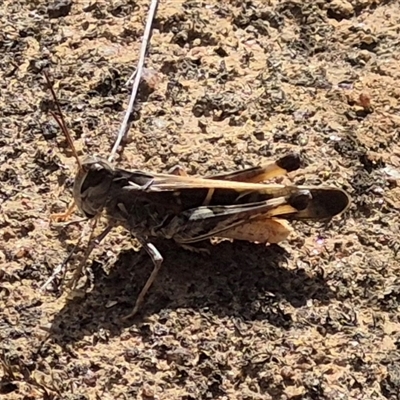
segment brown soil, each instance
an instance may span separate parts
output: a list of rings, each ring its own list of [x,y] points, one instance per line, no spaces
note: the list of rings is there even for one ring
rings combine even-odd
[[[0,343],[2,364],[0,398],[13,399],[392,399],[400,399],[400,309],[399,227],[400,191],[399,105],[400,14],[398,2],[387,0],[297,0],[163,1],[159,7],[146,65],[146,85],[142,85],[128,141],[117,165],[129,169],[137,168],[163,172],[180,163],[191,175],[229,171],[263,163],[293,151],[302,153],[306,168],[289,176],[296,183],[337,185],[348,191],[354,201],[348,213],[326,224],[296,223],[296,233],[279,246],[265,246],[243,242],[206,244],[212,255],[194,254],[167,242],[158,244],[166,262],[139,316],[130,321],[123,321],[153,267],[149,259],[123,230],[114,231],[95,252],[88,263],[94,273],[91,291],[68,294],[60,289],[58,279],[43,293],[40,288],[73,247],[85,224],[58,227],[49,225],[49,214],[64,210],[72,198],[72,184],[76,165],[65,140],[48,112],[50,96],[41,71],[49,66],[62,106],[80,152],[108,157],[128,103],[129,89],[125,84],[136,66],[149,0],[82,0],[30,1],[3,0],[0,10],[1,129],[0,180]],[[82,251],[71,261],[74,266],[82,255]]]

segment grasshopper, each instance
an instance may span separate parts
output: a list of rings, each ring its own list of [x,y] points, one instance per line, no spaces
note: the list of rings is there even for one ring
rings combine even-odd
[[[108,222],[107,228],[98,237],[91,241],[91,248],[102,240],[113,227],[119,225],[127,229],[140,243],[152,259],[154,267],[152,273],[138,296],[133,311],[124,318],[129,318],[137,313],[157,275],[163,262],[163,257],[151,242],[155,237],[173,240],[182,246],[190,248],[191,244],[213,238],[226,238],[261,243],[277,243],[286,239],[291,232],[289,220],[328,220],[343,213],[350,206],[350,197],[343,189],[327,186],[302,186],[271,184],[264,184],[265,181],[300,168],[300,157],[295,154],[289,154],[272,163],[225,174],[202,177],[189,176],[180,168],[165,174],[134,170],[130,171],[112,166],[110,162],[100,158],[90,157],[79,159],[62,115],[60,107],[49,79],[46,73],[46,78],[59,114],[52,113],[68,141],[77,161],[78,170],[73,187],[74,203],[87,219],[95,219],[104,214]],[[89,255],[90,249],[80,267],[76,269],[72,281],[79,279],[83,263]],[[72,211],[71,207],[65,214],[60,214],[56,217],[67,217]]]

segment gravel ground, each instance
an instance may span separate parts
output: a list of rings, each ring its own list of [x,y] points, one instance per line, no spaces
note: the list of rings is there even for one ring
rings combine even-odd
[[[43,292],[40,288],[73,247],[85,226],[84,222],[62,228],[49,223],[50,213],[63,211],[70,201],[76,164],[65,139],[48,112],[50,97],[41,71],[48,66],[79,153],[108,157],[127,106],[130,90],[125,83],[136,67],[149,1],[139,0],[55,0],[4,0],[0,6],[0,102],[0,208],[0,399],[183,399],[293,399],[400,399],[400,325],[398,309],[400,300],[399,230],[400,186],[399,109],[400,3],[380,0],[160,1],[146,64],[145,78],[135,109],[133,126],[117,166],[164,172],[179,163],[191,174],[210,174],[250,167],[295,151],[302,155],[304,168],[288,176],[296,184],[330,184],[343,188],[352,196],[352,206],[345,215],[328,223],[295,223],[293,236],[278,246],[226,241],[206,245],[211,255],[190,253],[171,243],[161,242],[158,246],[166,261],[137,318],[124,321],[152,268],[151,260],[122,229],[111,233],[89,259],[93,280],[90,290],[62,291],[57,280]],[[72,261],[68,276],[82,255],[83,246]]]

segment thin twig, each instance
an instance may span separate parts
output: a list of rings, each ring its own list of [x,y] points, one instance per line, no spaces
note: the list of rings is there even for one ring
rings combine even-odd
[[[130,85],[133,81],[136,75],[137,71],[138,70],[135,70],[130,77],[126,83],[126,86],[130,86]]]
[[[133,108],[139,86],[144,66],[145,58],[148,44],[151,34],[152,23],[156,13],[158,5],[158,0],[152,0],[149,11],[144,34],[137,67],[136,72],[135,80],[133,85],[129,103],[123,122],[120,129],[116,140],[108,160],[109,162],[113,161],[116,154],[118,148],[122,140],[127,134],[129,130],[130,126],[129,121]]]

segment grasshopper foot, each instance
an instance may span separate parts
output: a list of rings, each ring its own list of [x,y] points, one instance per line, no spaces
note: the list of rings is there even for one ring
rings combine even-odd
[[[64,222],[71,216],[73,212],[75,207],[75,203],[73,201],[72,204],[70,204],[66,211],[62,213],[58,213],[52,214],[50,216],[50,220],[53,222]]]

